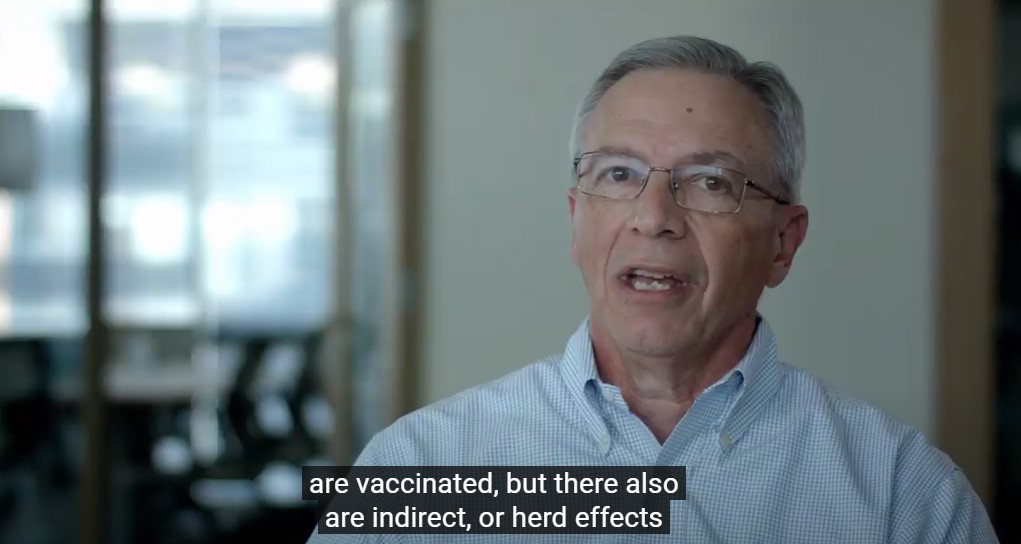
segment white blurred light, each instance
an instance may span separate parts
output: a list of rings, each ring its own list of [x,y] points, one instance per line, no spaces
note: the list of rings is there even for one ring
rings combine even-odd
[[[183,438],[171,436],[159,438],[152,448],[152,464],[157,471],[167,474],[183,474],[192,468],[193,458],[189,446]]]
[[[116,90],[126,96],[134,98],[145,99],[155,104],[163,106],[170,106],[180,99],[182,92],[175,77],[160,67],[147,64],[141,64],[123,68],[114,74],[114,82]]]
[[[250,237],[262,242],[284,242],[292,238],[297,227],[297,221],[293,208],[282,201],[268,197],[243,203],[211,202],[205,209],[202,216],[202,227],[204,239],[211,251],[226,250],[241,242],[243,238]]]
[[[243,209],[236,205],[225,202],[210,202],[204,209],[202,217],[202,228],[204,239],[210,251],[215,253],[229,249],[243,236],[246,228],[246,216]]]
[[[277,396],[267,395],[259,400],[256,404],[255,409],[255,418],[260,429],[267,435],[272,437],[281,438],[289,434],[293,429],[294,423],[292,419],[290,411],[285,401]]]
[[[154,21],[162,22],[173,21],[186,21],[193,17],[199,2],[195,0],[177,0],[170,2],[163,0],[121,0],[114,2],[110,2],[110,18],[117,22]]]
[[[250,234],[257,239],[265,242],[276,243],[282,243],[292,239],[297,226],[293,208],[278,200],[264,199],[252,203],[248,210],[248,225]]]
[[[274,21],[286,20],[290,17],[300,18],[304,20],[315,19],[321,20],[332,16],[336,4],[331,0],[216,0],[215,5],[218,14],[225,17],[269,18]]]
[[[300,503],[302,499],[302,480],[300,468],[283,462],[275,462],[269,464],[256,478],[255,484],[262,499],[270,504],[278,506],[289,506]]]
[[[326,440],[332,435],[335,430],[334,426],[335,424],[333,410],[327,400],[321,396],[318,395],[306,400],[302,405],[302,418],[305,425],[310,434],[322,440]]]
[[[314,98],[324,98],[329,96],[336,84],[336,68],[334,62],[322,55],[307,55],[295,58],[284,77],[286,86],[292,91],[298,94]]]
[[[70,77],[60,45],[60,36],[55,21],[47,20],[43,13],[31,9],[17,8],[4,9],[0,21],[0,102],[32,107],[48,112],[54,109],[60,93],[69,83]]]
[[[169,79],[162,69],[149,65],[138,65],[124,68],[115,75],[115,79],[118,89],[130,95],[150,95],[165,92],[169,85]]]
[[[177,262],[184,259],[188,250],[187,219],[183,203],[174,199],[163,197],[154,197],[139,201],[130,212],[132,250],[142,262],[153,264],[161,264]]]

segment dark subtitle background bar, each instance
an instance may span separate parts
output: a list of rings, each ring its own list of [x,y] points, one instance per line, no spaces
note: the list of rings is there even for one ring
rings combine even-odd
[[[319,532],[327,534],[666,534],[670,532],[670,500],[685,500],[686,467],[602,466],[344,467],[309,466],[302,469],[302,499],[319,501]]]

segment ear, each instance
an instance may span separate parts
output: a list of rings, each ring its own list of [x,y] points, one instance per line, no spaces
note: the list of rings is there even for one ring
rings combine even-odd
[[[783,282],[790,270],[796,253],[806,237],[808,225],[808,210],[804,206],[796,205],[779,207],[776,215],[777,235],[778,246],[772,265],[767,283],[768,287],[773,288],[778,286]]]
[[[569,208],[569,215],[572,224],[571,239],[571,260],[577,267],[579,261],[577,251],[576,237],[575,232],[574,221],[577,198],[576,189],[573,187],[567,190],[567,197]]]

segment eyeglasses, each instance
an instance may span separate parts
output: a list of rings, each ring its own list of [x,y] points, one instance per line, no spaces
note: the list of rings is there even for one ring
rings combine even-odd
[[[671,169],[651,167],[640,159],[624,154],[597,152],[587,152],[574,159],[574,173],[577,180],[577,188],[586,195],[614,200],[628,200],[637,198],[643,191],[653,171],[666,172],[670,177],[670,189],[675,201],[680,207],[691,210],[719,214],[734,214],[740,211],[748,187],[758,191],[781,205],[789,205],[791,202],[771,192],[737,171],[703,164],[690,164]]]

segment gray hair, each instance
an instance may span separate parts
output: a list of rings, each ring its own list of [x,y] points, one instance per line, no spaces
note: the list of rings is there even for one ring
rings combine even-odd
[[[753,92],[764,108],[769,124],[769,130],[773,148],[772,175],[783,196],[798,203],[800,195],[800,181],[805,159],[805,135],[802,105],[795,91],[780,69],[772,63],[762,62],[750,63],[735,49],[708,39],[691,36],[671,36],[644,41],[629,48],[618,55],[597,79],[583,100],[575,116],[570,145],[572,158],[576,158],[581,152],[580,148],[590,115],[607,91],[615,84],[634,71],[646,69],[671,68],[691,69],[730,77]]]

